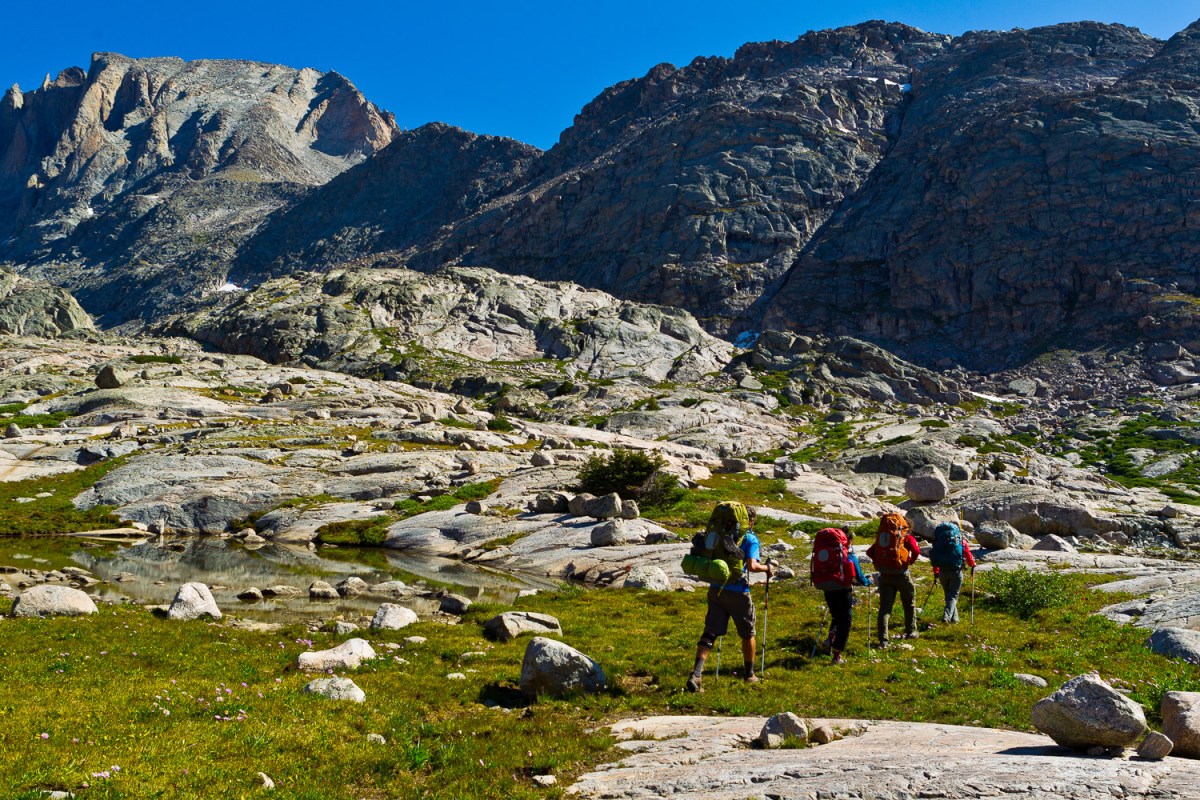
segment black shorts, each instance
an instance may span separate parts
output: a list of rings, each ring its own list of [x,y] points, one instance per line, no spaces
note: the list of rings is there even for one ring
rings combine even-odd
[[[733,619],[736,631],[741,639],[754,638],[756,621],[755,608],[749,593],[710,586],[707,597],[708,605],[704,628],[705,638],[714,639],[727,633],[729,619]]]

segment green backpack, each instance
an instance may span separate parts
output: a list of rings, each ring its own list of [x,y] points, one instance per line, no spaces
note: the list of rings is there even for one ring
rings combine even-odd
[[[693,536],[691,552],[683,559],[681,566],[684,573],[712,583],[724,584],[741,578],[744,560],[741,544],[749,530],[749,516],[744,504],[734,501],[727,501],[718,504],[713,510],[705,530]]]

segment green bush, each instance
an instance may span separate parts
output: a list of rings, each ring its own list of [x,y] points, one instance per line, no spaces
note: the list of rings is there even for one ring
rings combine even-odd
[[[980,583],[984,591],[991,595],[989,603],[1022,619],[1029,619],[1044,609],[1066,605],[1069,600],[1070,585],[1066,576],[1053,572],[1033,572],[1022,566],[1012,570],[993,569],[983,573]]]
[[[514,426],[505,416],[497,414],[492,419],[488,420],[487,425],[488,430],[498,432],[510,432],[514,430]]]
[[[638,499],[642,508],[666,508],[673,505],[683,499],[688,492],[680,486],[676,476],[657,470],[642,486]]]
[[[600,455],[592,455],[579,472],[580,490],[599,496],[616,492],[624,499],[637,499],[642,487],[652,475],[666,465],[665,459],[659,454],[627,449],[616,449],[607,458]]]

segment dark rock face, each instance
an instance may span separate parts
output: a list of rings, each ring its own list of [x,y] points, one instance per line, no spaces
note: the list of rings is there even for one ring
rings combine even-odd
[[[896,134],[912,65],[943,49],[950,39],[905,26],[873,23],[803,36],[795,42],[746,45],[731,59],[701,57],[682,69],[660,64],[642,78],[612,86],[584,108],[558,142],[532,169],[529,184],[454,226],[446,235],[413,253],[412,266],[429,269],[447,262],[484,266],[547,280],[567,279],[632,298],[688,308],[717,332],[752,306],[838,206],[870,173]]]
[[[1125,27],[1080,23],[1011,33],[968,34],[918,72],[899,138],[872,178],[796,260],[768,312],[768,322],[786,327],[849,331],[913,354],[953,353],[980,365],[1015,359],[1058,341],[1176,333],[1194,344],[1198,285],[1196,216],[1200,201],[1200,99],[1196,25],[1161,48],[1159,43]]]
[[[325,268],[370,253],[404,249],[429,241],[439,228],[471,214],[492,199],[509,191],[523,178],[542,151],[510,139],[475,135],[447,125],[435,123],[397,134],[394,141],[372,159],[345,172],[286,209],[274,214],[245,246],[231,276],[235,280],[256,280],[267,274],[283,275],[300,263],[307,269]]]
[[[242,237],[267,213],[388,145],[396,126],[340,75],[241,61],[184,61],[170,58],[136,60],[105,53],[95,55],[88,73],[73,67],[32,93],[10,88],[0,107],[0,259],[30,267],[75,291],[82,303],[109,324],[151,314],[225,281],[225,263]]]

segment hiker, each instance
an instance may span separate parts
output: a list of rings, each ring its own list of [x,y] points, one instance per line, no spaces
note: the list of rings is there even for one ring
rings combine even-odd
[[[815,588],[822,591],[830,613],[831,621],[827,642],[832,656],[832,664],[839,665],[844,663],[843,653],[850,634],[854,601],[853,585],[870,586],[869,580],[865,576],[852,547],[853,534],[847,525],[840,528],[826,528],[816,533],[810,568],[810,577]]]
[[[898,593],[903,606],[905,622],[904,639],[917,639],[918,635],[915,625],[915,588],[908,569],[920,556],[919,546],[910,532],[910,525],[905,517],[897,513],[889,513],[882,516],[875,543],[868,549],[867,554],[880,574],[878,579],[879,593],[879,608],[877,620],[877,636],[881,647],[888,647],[888,628],[891,612]]]
[[[704,629],[698,644],[693,670],[685,685],[688,692],[703,692],[701,678],[705,662],[718,637],[726,635],[731,617],[741,640],[744,668],[743,679],[750,684],[759,680],[754,672],[756,615],[750,592],[748,574],[758,572],[773,575],[772,566],[758,562],[761,544],[752,530],[754,512],[738,502],[721,502],[713,511],[706,530],[693,537],[693,552],[685,560],[684,571],[710,580]]]
[[[929,560],[932,565],[935,579],[939,581],[943,589],[945,600],[943,623],[956,624],[959,620],[957,601],[962,587],[964,567],[969,567],[973,573],[976,563],[964,533],[955,522],[942,522],[936,526],[934,533],[934,542],[930,552]]]

